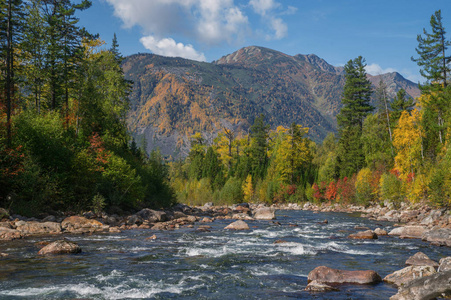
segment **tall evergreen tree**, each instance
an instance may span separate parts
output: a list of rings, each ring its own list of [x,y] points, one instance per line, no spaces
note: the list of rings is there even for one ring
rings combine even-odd
[[[420,74],[427,79],[430,83],[437,84],[442,84],[445,88],[448,83],[448,78],[450,71],[451,56],[447,56],[446,53],[447,48],[451,45],[450,41],[446,39],[446,32],[442,22],[441,10],[437,10],[431,17],[430,22],[432,32],[430,33],[423,29],[424,38],[421,34],[417,36],[418,46],[416,50],[419,56],[418,58],[410,58],[421,67]]]
[[[414,101],[412,97],[408,96],[405,90],[404,89],[400,89],[397,93],[390,106],[392,110],[391,114],[392,120],[398,122],[396,121],[400,118],[402,111],[406,111],[410,112],[413,108],[414,104]]]
[[[262,113],[260,116],[256,118],[253,124],[250,129],[250,135],[251,141],[249,150],[250,158],[250,172],[254,180],[259,179],[264,179],[268,165],[268,158],[267,151],[268,145],[267,138],[268,140],[269,125],[265,124],[265,117]]]
[[[338,160],[341,177],[349,176],[357,171],[364,166],[365,158],[360,137],[361,137],[364,119],[374,108],[370,104],[370,100],[372,92],[370,83],[366,76],[365,65],[365,61],[360,55],[358,58],[348,61],[344,68],[346,81],[343,92],[342,101],[343,106],[340,112],[337,116],[340,137],[339,140],[339,149]]]
[[[117,39],[116,33],[114,33],[114,34],[110,50],[109,50],[114,56],[116,60],[119,64],[123,61],[123,58],[119,50],[119,45]]]
[[[444,93],[448,88],[451,58],[446,52],[451,43],[446,37],[446,32],[442,22],[441,10],[437,10],[430,18],[431,34],[423,29],[424,38],[421,34],[417,36],[418,46],[416,50],[419,56],[418,58],[411,58],[421,67],[420,74],[427,79],[427,83],[421,87],[423,92],[430,95],[429,101],[423,104],[424,114],[423,112],[422,125],[426,132],[425,151],[431,159],[435,159],[436,154],[445,142],[446,137],[445,133],[446,129],[449,124],[446,124],[446,115],[449,113],[451,105],[450,98]]]
[[[16,83],[14,63],[15,56],[17,52],[17,48],[23,31],[23,12],[24,6],[22,0],[8,0],[0,5],[2,24],[0,28],[2,54],[5,58],[5,61],[1,63],[4,67],[4,93],[6,113],[7,146],[10,146],[12,141],[11,128],[11,121],[13,105],[14,93],[16,87]]]

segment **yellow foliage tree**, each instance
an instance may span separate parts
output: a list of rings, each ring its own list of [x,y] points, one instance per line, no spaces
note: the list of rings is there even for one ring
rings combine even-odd
[[[242,190],[243,188],[244,200],[245,202],[249,202],[253,199],[254,195],[254,190],[252,182],[252,176],[249,174],[246,179],[243,185]]]
[[[413,110],[411,115],[405,111],[401,114],[398,124],[393,133],[393,144],[397,151],[395,158],[395,168],[400,172],[400,176],[404,181],[408,179],[409,176],[414,176],[415,173],[418,172],[422,162],[422,140],[424,136],[423,130],[421,126],[421,113],[417,110]]]
[[[282,180],[288,183],[294,184],[296,180],[295,176],[296,174],[306,162],[310,160],[310,148],[307,139],[303,136],[308,133],[308,128],[303,128],[302,126],[293,123],[290,128],[286,129],[278,128],[281,140],[280,144],[275,151],[275,156],[276,170]]]

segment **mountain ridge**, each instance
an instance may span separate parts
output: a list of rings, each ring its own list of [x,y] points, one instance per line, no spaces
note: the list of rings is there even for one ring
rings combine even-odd
[[[260,113],[265,114],[267,122],[274,128],[280,125],[286,126],[294,122],[310,128],[309,136],[317,141],[322,140],[328,132],[336,130],[336,115],[341,107],[340,99],[344,83],[344,79],[342,67],[335,67],[313,54],[292,56],[265,47],[249,46],[238,50],[211,63],[201,62],[179,58],[164,57],[152,54],[136,54],[125,58],[122,66],[126,77],[134,82],[131,98],[131,109],[127,120],[129,128],[138,142],[145,143],[149,151],[158,147],[163,153],[174,157],[185,156],[189,150],[189,136],[199,130],[209,142],[224,126],[237,132],[246,131]],[[376,86],[381,79],[387,82],[390,98],[401,88],[405,88],[408,93],[414,97],[419,95],[419,88],[398,73],[391,73],[368,77]]]

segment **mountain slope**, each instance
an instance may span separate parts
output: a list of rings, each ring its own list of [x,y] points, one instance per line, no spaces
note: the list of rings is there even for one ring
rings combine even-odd
[[[344,83],[342,68],[332,66],[322,59],[314,55],[301,55],[291,56],[266,48],[252,46],[244,48],[211,63],[205,63],[178,58],[171,58],[148,54],[138,54],[127,57],[123,64],[123,68],[126,78],[134,81],[128,124],[138,141],[144,142],[149,150],[159,147],[165,155],[184,156],[189,150],[188,137],[199,130],[209,141],[224,127],[240,132],[247,130],[257,116],[262,113],[266,116],[266,121],[273,127],[280,125],[287,126],[294,122],[310,128],[309,134],[314,140],[321,141],[328,132],[336,130],[336,116],[341,106],[340,99]],[[419,92],[416,86],[396,73],[368,77],[373,82],[378,83],[381,77],[388,84],[392,95],[403,86],[413,97]]]

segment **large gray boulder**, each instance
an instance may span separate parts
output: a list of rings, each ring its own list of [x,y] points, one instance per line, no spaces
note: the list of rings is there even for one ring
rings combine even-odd
[[[59,240],[51,243],[41,249],[38,253],[39,255],[58,254],[74,254],[79,253],[81,252],[81,248],[76,243],[64,240]]]
[[[445,246],[451,247],[451,228],[441,228],[439,229],[433,229],[424,233],[422,237],[422,239],[436,245]]]
[[[440,263],[438,270],[438,272],[442,272],[451,270],[451,256],[447,257],[440,259],[439,263]]]
[[[417,252],[417,253],[410,257],[406,260],[406,265],[413,266],[431,266],[435,268],[436,268],[440,265],[438,263],[430,259],[427,255],[422,252]]]
[[[400,236],[400,238],[416,238],[421,239],[423,236],[428,230],[428,229],[422,226],[414,225],[416,226],[410,226],[398,227],[389,232],[388,235],[393,236]]]
[[[320,266],[312,270],[308,275],[308,282],[316,281],[322,283],[340,284],[343,283],[369,284],[377,283],[381,281],[381,277],[375,271],[367,270],[361,270],[353,271],[333,269],[325,266]]]
[[[438,297],[451,297],[451,270],[437,273],[429,276],[419,278],[411,281],[405,285],[399,288],[398,293],[390,298],[390,300],[427,300],[434,299]]]
[[[225,227],[224,229],[241,230],[248,230],[250,229],[247,223],[241,220],[239,220],[237,221],[232,223]]]
[[[254,217],[254,219],[259,220],[271,220],[276,219],[275,214],[275,210],[274,208],[266,207],[262,207],[264,208],[259,208],[255,210]]]
[[[399,287],[406,284],[415,279],[426,276],[429,276],[436,273],[435,267],[430,266],[410,266],[394,272],[388,275],[383,279],[385,282],[393,284]]]

